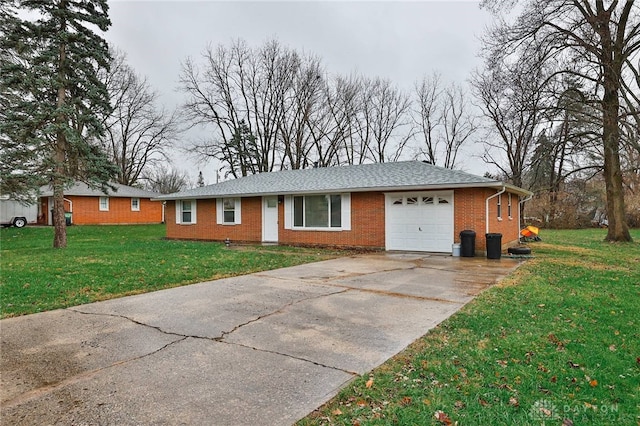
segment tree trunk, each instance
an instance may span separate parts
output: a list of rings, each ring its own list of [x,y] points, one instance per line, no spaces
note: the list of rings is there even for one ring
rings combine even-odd
[[[53,248],[65,248],[67,245],[66,224],[64,204],[64,196],[63,192],[64,188],[63,182],[61,182],[59,178],[55,178],[52,183],[53,189],[53,214],[54,236]]]
[[[607,208],[608,230],[605,241],[619,241],[628,242],[632,241],[625,218],[624,196],[619,152],[620,146],[620,130],[618,126],[619,103],[616,74],[613,72],[611,64],[605,64],[604,79],[604,94],[602,102],[603,114],[604,173],[607,201]]]
[[[64,183],[66,152],[66,136],[63,130],[58,130],[55,143],[54,152],[55,169],[53,179],[51,183],[54,196],[53,216],[54,232],[54,237],[53,248],[65,248],[67,245],[66,224],[64,206]],[[60,79],[57,96],[57,102],[58,114],[56,118],[56,124],[61,127],[66,123],[67,119],[66,115],[61,112],[66,102],[65,73],[64,69],[66,57],[66,46],[61,43],[59,51],[59,64],[58,75]]]

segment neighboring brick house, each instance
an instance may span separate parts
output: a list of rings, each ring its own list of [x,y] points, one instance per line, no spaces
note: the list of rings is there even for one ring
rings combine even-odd
[[[461,230],[473,230],[477,234],[476,251],[486,251],[485,233],[502,233],[503,248],[518,242],[520,227],[520,202],[531,196],[530,192],[505,183],[459,171],[442,168],[421,162],[409,161],[262,173],[186,191],[157,197],[166,201],[167,237],[173,239],[197,239],[223,241],[227,238],[234,242],[269,242],[296,245],[312,245],[373,248],[377,249],[437,252],[451,252],[453,242],[459,242]]]
[[[119,184],[111,184],[116,188],[116,192],[109,189],[106,194],[100,189],[93,189],[84,183],[76,182],[72,187],[64,191],[65,205],[65,212],[71,213],[71,222],[78,225],[99,224],[143,224],[162,223],[164,219],[163,203],[150,200],[161,194]],[[40,189],[39,208],[40,215],[37,223],[52,225],[53,192],[49,186],[45,186]]]

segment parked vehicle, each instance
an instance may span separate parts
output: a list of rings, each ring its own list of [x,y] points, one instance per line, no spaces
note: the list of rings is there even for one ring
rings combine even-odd
[[[38,208],[37,204],[24,204],[18,201],[12,200],[5,196],[1,196],[0,199],[0,226],[5,227],[14,226],[18,228],[22,228],[28,224],[37,222]]]

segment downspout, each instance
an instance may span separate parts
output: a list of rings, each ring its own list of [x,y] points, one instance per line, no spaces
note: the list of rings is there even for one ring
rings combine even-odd
[[[486,218],[485,216],[486,224],[486,234],[490,233],[489,232],[489,200],[498,196],[506,192],[506,186],[502,186],[502,189],[498,192],[497,193],[490,196],[485,200],[486,206]]]
[[[71,200],[66,198],[64,198],[64,201],[67,201],[69,203],[70,207],[70,208],[69,212],[72,213],[73,211],[73,204]]]
[[[519,202],[518,216],[519,224],[518,224],[520,229],[524,228],[525,223],[521,215],[522,208],[521,205],[528,201],[532,199],[534,194],[531,194]],[[518,237],[518,242],[521,243],[521,238],[522,236],[519,232]]]

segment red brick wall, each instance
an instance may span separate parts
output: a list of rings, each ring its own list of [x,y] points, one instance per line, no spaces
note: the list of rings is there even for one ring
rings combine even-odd
[[[385,198],[382,192],[366,192],[362,193],[351,193],[351,231],[311,231],[284,229],[284,203],[279,203],[279,242],[283,244],[318,245],[378,248],[385,248]],[[216,200],[197,200],[197,224],[175,224],[175,202],[168,200],[166,208],[167,237],[178,239],[197,239],[223,241],[226,237],[237,242],[260,242],[262,238],[262,197],[242,198],[240,225],[216,225]],[[463,230],[468,229],[476,231],[476,250],[481,252],[486,250],[485,237],[485,200],[497,192],[491,189],[456,189],[454,193],[454,241],[460,242],[459,233]],[[498,221],[496,215],[497,196],[490,200],[489,212],[490,224],[489,232],[498,232],[503,234],[502,242],[505,247],[518,239],[519,228],[518,219],[518,196],[512,195],[513,219],[507,218],[507,197],[506,192],[503,196],[503,221]]]
[[[65,211],[72,211],[72,223],[77,225],[100,224],[141,224],[162,223],[162,202],[156,201],[151,201],[150,199],[140,198],[140,211],[131,211],[131,198],[119,197],[109,197],[109,211],[99,211],[99,197],[77,196],[65,196]],[[47,198],[41,198],[41,204],[42,212],[46,214],[45,223],[49,223],[51,213]]]
[[[487,188],[483,189],[466,188],[455,190],[454,237],[455,242],[460,242],[460,231],[465,230],[472,230],[476,232],[476,251],[486,251],[486,198],[496,194],[496,190]],[[504,248],[517,242],[519,233],[519,199],[517,195],[512,194],[512,218],[507,217],[508,196],[506,192],[502,196],[502,221],[497,219],[497,209],[498,197],[490,198],[489,203],[489,233],[502,233],[502,244]]]
[[[241,198],[241,223],[236,225],[217,225],[216,220],[216,199],[202,199],[196,201],[196,224],[176,224],[175,201],[167,201],[165,213],[168,238],[223,241],[227,238],[237,242],[258,242],[262,240],[262,205],[261,197]]]
[[[279,210],[279,241],[284,244],[323,245],[380,248],[385,248],[385,199],[384,194],[377,192],[368,192],[364,193],[351,193],[351,231],[309,231],[284,229],[284,206],[280,203]]]

